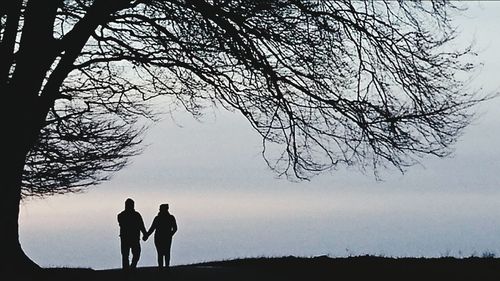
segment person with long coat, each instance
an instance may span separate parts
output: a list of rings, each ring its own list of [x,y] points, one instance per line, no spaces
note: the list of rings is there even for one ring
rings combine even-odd
[[[169,213],[169,204],[161,204],[159,208],[159,212],[153,221],[151,226],[142,240],[146,241],[150,235],[154,232],[154,241],[157,252],[158,266],[160,269],[165,267],[169,269],[170,263],[170,255],[173,235],[177,232],[177,225],[175,217]]]

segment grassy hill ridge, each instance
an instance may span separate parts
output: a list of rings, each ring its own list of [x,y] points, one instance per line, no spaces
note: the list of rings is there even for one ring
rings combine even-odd
[[[363,256],[340,258],[333,258],[325,256],[317,257],[304,257],[286,256],[288,257],[264,258],[249,258],[207,262],[175,266],[168,271],[159,272],[156,267],[141,267],[131,272],[125,272],[119,269],[98,270],[71,268],[50,268],[44,269],[34,275],[27,276],[21,280],[74,281],[102,281],[125,280],[135,281],[170,280],[194,281],[201,280],[239,280],[244,281],[248,280],[271,281],[285,280],[290,281],[341,280],[454,280],[500,280],[500,259],[475,257],[463,258],[444,257],[440,258],[394,258],[370,256]]]

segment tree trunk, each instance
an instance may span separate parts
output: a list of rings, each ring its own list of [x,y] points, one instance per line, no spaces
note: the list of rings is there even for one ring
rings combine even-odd
[[[22,273],[30,272],[40,267],[25,255],[19,241],[19,207],[21,196],[22,177],[25,163],[28,153],[37,139],[49,105],[41,102],[38,96],[47,72],[54,59],[54,48],[53,28],[57,7],[61,0],[56,1],[28,1],[23,14],[24,18],[19,49],[16,53],[15,69],[8,82],[1,84],[2,95],[4,107],[0,114],[0,118],[5,124],[1,146],[9,155],[2,159],[6,167],[2,169],[1,193],[1,221],[2,229],[0,237],[4,243],[2,254],[6,261],[1,263],[2,272],[14,272],[16,276]]]
[[[13,272],[17,276],[21,273],[30,273],[40,268],[37,264],[27,257],[20,244],[19,237],[19,208],[21,197],[21,181],[25,160],[25,156],[20,153],[23,149],[12,147],[7,147],[5,149],[17,155],[8,156],[5,162],[7,165],[3,170],[4,174],[3,177],[2,196],[0,196],[1,208],[1,222],[2,228],[0,236],[3,243],[2,252],[3,260],[1,263],[2,273],[9,272]]]
[[[3,162],[2,175],[0,183],[1,194],[0,199],[1,206],[0,219],[0,223],[2,227],[0,238],[3,243],[2,254],[4,261],[0,263],[1,272],[13,272],[17,277],[20,274],[30,273],[40,268],[37,264],[27,257],[22,248],[19,239],[19,214],[21,198],[22,178],[27,155],[37,138],[39,130],[39,120],[42,118],[36,116],[36,99],[23,97],[14,94],[15,92],[7,90],[5,100],[7,105],[0,115],[5,124],[1,145],[6,153],[2,157]]]

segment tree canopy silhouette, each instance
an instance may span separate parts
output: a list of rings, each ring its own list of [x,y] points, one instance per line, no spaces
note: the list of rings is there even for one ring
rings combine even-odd
[[[129,157],[139,153],[142,128],[134,126],[138,118],[155,116],[151,105],[156,97],[165,97],[172,108],[183,108],[198,117],[206,106],[219,106],[242,113],[262,137],[264,159],[278,174],[304,180],[320,172],[345,165],[374,168],[391,165],[403,170],[425,155],[446,156],[473,115],[468,109],[483,99],[467,88],[467,74],[475,67],[466,60],[472,49],[451,50],[445,46],[457,36],[448,13],[458,8],[446,0],[422,1],[206,0],[55,0],[51,1],[11,0],[0,3],[0,87],[4,102],[4,148],[10,151],[5,162],[10,164],[3,170],[2,223],[6,228],[2,235],[14,264],[30,264],[18,241],[18,211],[21,197],[72,192],[107,179],[110,173],[123,167]],[[279,149],[266,149],[274,143]]]

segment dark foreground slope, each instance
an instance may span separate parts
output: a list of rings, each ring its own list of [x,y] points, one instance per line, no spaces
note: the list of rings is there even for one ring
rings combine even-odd
[[[178,266],[172,267],[169,272],[160,272],[154,267],[140,268],[132,272],[127,273],[117,269],[105,270],[79,269],[45,269],[34,276],[29,276],[24,280],[42,280],[57,281],[61,280],[82,281],[105,281],[122,280],[126,281],[179,280],[185,281],[204,280],[239,280],[244,281],[249,280],[270,281],[285,280],[289,281],[340,280],[482,280],[500,280],[500,259],[488,258],[437,258],[433,259],[419,258],[389,258],[366,256],[361,257],[339,258],[320,257],[312,258],[284,257],[280,258],[259,258],[243,259]]]

